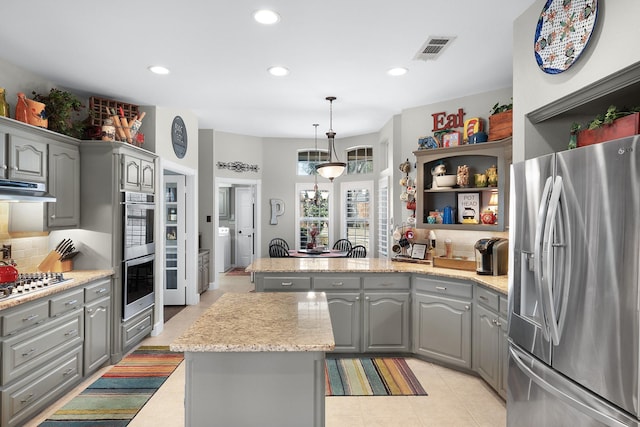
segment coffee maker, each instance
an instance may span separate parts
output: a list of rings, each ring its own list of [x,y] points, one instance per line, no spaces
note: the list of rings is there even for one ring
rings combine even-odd
[[[484,238],[477,241],[474,246],[475,250],[476,266],[476,272],[480,275],[494,275],[494,276],[507,274],[508,266],[508,240],[500,238]]]

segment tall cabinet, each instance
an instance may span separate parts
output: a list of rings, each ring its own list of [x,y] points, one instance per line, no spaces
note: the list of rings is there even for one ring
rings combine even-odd
[[[181,175],[164,175],[164,229],[163,236],[165,241],[164,268],[165,273],[164,288],[164,305],[186,305],[186,271],[185,267],[186,239],[185,208],[185,177]]]

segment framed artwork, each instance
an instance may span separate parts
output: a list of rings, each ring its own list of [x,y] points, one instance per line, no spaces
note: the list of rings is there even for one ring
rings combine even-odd
[[[424,260],[426,255],[426,251],[427,245],[425,244],[414,244],[412,248],[411,257],[413,259],[417,259]]]
[[[458,199],[458,223],[465,224],[480,224],[480,216],[481,202],[480,193],[476,192],[466,192],[464,193],[458,193],[457,197]]]

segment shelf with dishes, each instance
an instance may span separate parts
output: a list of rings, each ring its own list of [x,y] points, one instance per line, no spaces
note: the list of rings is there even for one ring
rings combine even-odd
[[[508,171],[511,160],[511,137],[504,140],[488,143],[467,145],[439,149],[414,151],[417,159],[417,192],[421,196],[417,198],[416,227],[423,228],[504,231],[508,214]]]

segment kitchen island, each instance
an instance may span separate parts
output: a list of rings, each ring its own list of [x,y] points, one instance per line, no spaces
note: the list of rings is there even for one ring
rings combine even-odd
[[[216,302],[170,346],[171,350],[185,352],[186,371],[185,410],[187,426],[219,426],[242,425],[281,426],[323,426],[325,393],[324,372],[325,352],[332,351],[335,345],[326,297],[322,292],[286,293],[226,293]]]

